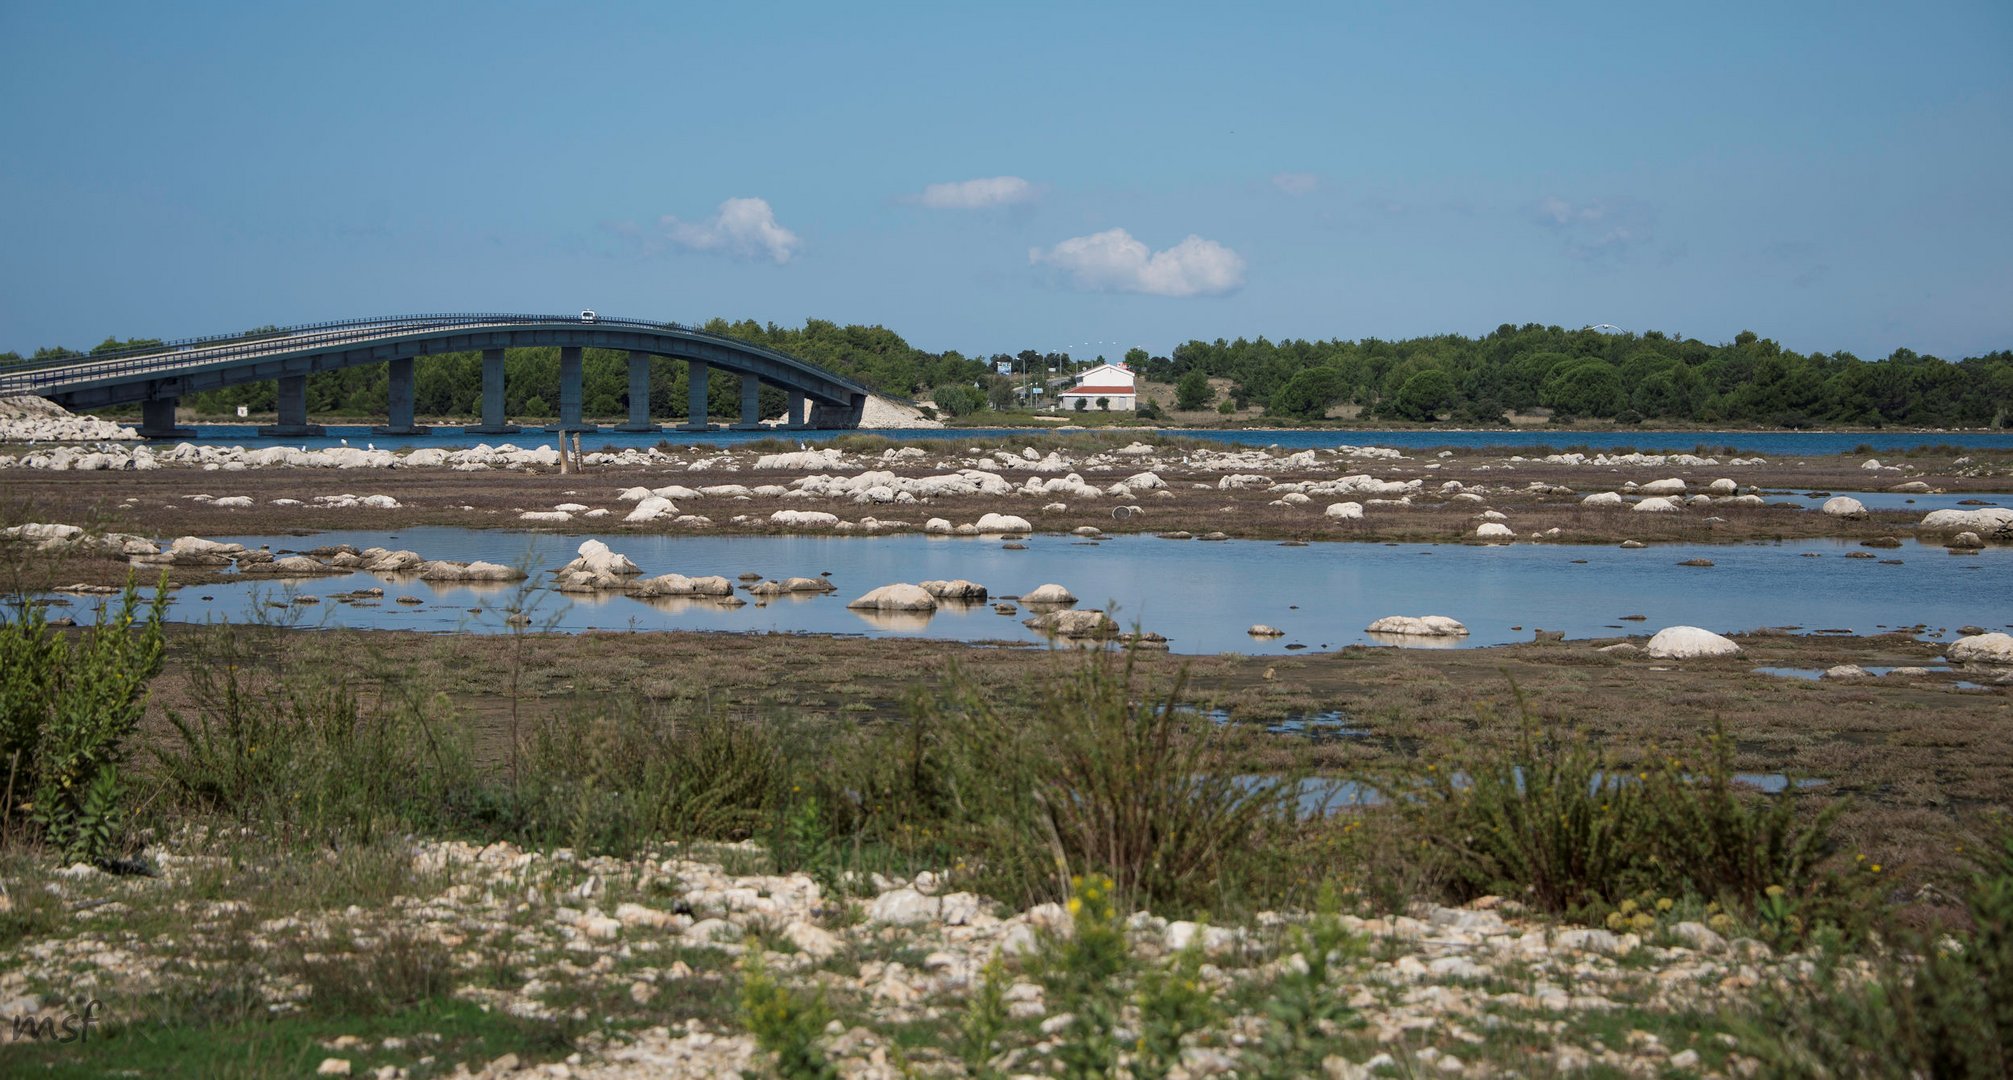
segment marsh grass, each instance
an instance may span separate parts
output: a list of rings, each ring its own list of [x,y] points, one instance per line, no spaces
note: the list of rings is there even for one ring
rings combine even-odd
[[[1137,674],[1134,654],[1097,651],[1058,661],[1024,706],[987,692],[952,665],[937,691],[915,695],[905,720],[865,732],[838,754],[826,779],[841,831],[955,854],[981,890],[1014,903],[1065,899],[1071,877],[1101,873],[1112,879],[1120,905],[1185,910],[1231,902],[1243,882],[1295,823],[1291,784],[1242,785],[1226,751],[1232,736],[1181,707],[1184,676],[1153,689]]]
[[[1520,717],[1514,743],[1404,770],[1391,779],[1395,811],[1410,822],[1413,844],[1432,860],[1456,901],[1491,894],[1507,895],[1541,910],[1577,919],[1599,919],[1627,899],[1643,894],[1713,900],[1754,915],[1769,903],[1799,905],[1795,925],[1783,924],[1786,936],[1798,936],[1819,923],[1863,932],[1869,875],[1832,867],[1840,848],[1832,827],[1841,805],[1806,814],[1793,783],[1773,798],[1742,789],[1734,780],[1732,744],[1717,723],[1693,760],[1651,751],[1651,759],[1633,771],[1569,724],[1545,727],[1518,695]]]
[[[369,842],[378,836],[422,829],[455,830],[479,811],[481,784],[445,697],[413,685],[399,676],[350,665],[277,666],[258,653],[244,628],[220,624],[193,638],[187,690],[192,709],[167,714],[173,736],[151,747],[158,780],[170,800],[159,808],[164,821],[184,812],[215,815],[314,843]]]
[[[773,826],[782,811],[794,770],[812,765],[799,755],[809,740],[789,719],[735,716],[708,705],[689,710],[661,708],[636,699],[620,699],[596,714],[549,719],[534,726],[524,752],[524,774],[504,825],[529,842],[564,844],[582,852],[627,853],[655,840],[742,840]]]

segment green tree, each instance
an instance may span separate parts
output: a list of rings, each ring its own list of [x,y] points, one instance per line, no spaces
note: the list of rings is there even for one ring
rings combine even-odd
[[[986,393],[967,383],[936,387],[932,396],[940,410],[953,417],[968,415],[986,407]]]
[[[1210,385],[1206,374],[1200,368],[1190,370],[1180,378],[1176,385],[1176,404],[1179,409],[1191,411],[1206,408],[1214,397],[1214,390]]]
[[[1556,368],[1544,381],[1539,402],[1561,413],[1573,416],[1611,417],[1621,410],[1624,400],[1620,375],[1613,366],[1602,360],[1580,360]]]
[[[1268,413],[1312,419],[1321,418],[1341,394],[1341,382],[1333,368],[1315,367],[1301,371],[1294,375],[1273,393],[1267,408]]]
[[[1438,368],[1430,368],[1416,373],[1406,380],[1392,400],[1392,410],[1398,417],[1409,420],[1430,422],[1437,419],[1440,412],[1451,407],[1456,399],[1456,389],[1453,381],[1446,371]]]

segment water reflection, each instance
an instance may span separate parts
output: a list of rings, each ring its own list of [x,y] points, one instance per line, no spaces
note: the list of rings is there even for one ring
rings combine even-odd
[[[918,632],[928,628],[934,612],[924,611],[889,611],[862,608],[849,610],[862,621],[880,630],[896,632]]]
[[[176,591],[171,618],[250,620],[272,599],[311,594],[330,602],[359,589],[383,589],[377,607],[325,602],[308,624],[448,631],[505,629],[499,610],[531,605],[537,626],[566,631],[619,629],[898,634],[957,640],[1046,641],[1019,621],[1036,610],[1019,604],[1015,618],[997,615],[990,604],[942,604],[933,616],[872,619],[846,609],[846,602],[884,584],[965,578],[986,586],[995,597],[1023,594],[1046,582],[1063,584],[1083,599],[1078,608],[1114,608],[1120,626],[1164,634],[1180,652],[1287,654],[1289,645],[1332,648],[1353,644],[1452,649],[1529,640],[1533,625],[1578,638],[1647,632],[1680,623],[1728,633],[1782,624],[1865,633],[1892,627],[1948,628],[2004,622],[2013,605],[2013,549],[1994,546],[1963,560],[1910,558],[1901,567],[1836,557],[1859,548],[1829,540],[1713,546],[1669,545],[1637,550],[1589,546],[1325,543],[1291,548],[1254,540],[1189,545],[1144,535],[1111,538],[1096,547],[1073,547],[1066,537],[1036,535],[1014,553],[986,541],[923,537],[603,535],[649,574],[734,577],[754,566],[776,580],[829,572],[836,594],[784,594],[739,608],[711,598],[550,593],[548,571],[570,560],[582,538],[502,531],[428,527],[401,530],[389,545],[383,532],[336,532],[306,538],[224,537],[218,539],[303,548],[335,545],[408,547],[427,557],[525,565],[535,576],[524,583],[426,582],[409,575],[338,574],[288,584],[245,578]],[[1466,638],[1370,637],[1363,628],[1378,617],[1448,614],[1469,627]],[[1675,564],[1697,556],[1715,561],[1709,579]],[[1244,632],[1258,622],[1281,628],[1281,639],[1253,639]]]

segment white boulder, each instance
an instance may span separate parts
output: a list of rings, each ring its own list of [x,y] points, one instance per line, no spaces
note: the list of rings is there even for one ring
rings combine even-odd
[[[563,567],[561,572],[580,571],[598,575],[610,575],[623,576],[640,574],[642,569],[625,555],[613,552],[603,541],[589,539],[578,546],[576,558]]]
[[[1965,663],[1979,663],[1999,665],[2013,665],[2013,635],[2000,632],[1965,637],[1951,644],[1946,650],[1946,655],[1953,661]]]
[[[1078,602],[1078,597],[1059,584],[1047,583],[1023,594],[1020,599],[1023,603],[1033,605],[1070,605]]]
[[[937,607],[937,599],[920,586],[906,583],[895,583],[876,588],[847,604],[848,608],[886,611],[934,611]]]
[[[1469,632],[1463,624],[1449,617],[1436,615],[1430,615],[1425,617],[1391,616],[1378,619],[1365,628],[1368,633],[1437,637],[1466,636]]]
[[[1824,515],[1845,519],[1864,519],[1867,515],[1866,507],[1857,499],[1847,496],[1835,496],[1822,504],[1821,511]]]
[[[826,512],[785,509],[773,512],[768,519],[772,524],[797,528],[830,528],[836,526],[840,520],[836,515]]]
[[[1033,532],[1029,522],[1022,517],[989,512],[981,516],[976,523],[977,531],[983,535],[991,535],[1015,533],[1024,534]]]
[[[1651,657],[1661,659],[1687,659],[1735,655],[1741,652],[1740,646],[1728,638],[1698,627],[1681,625],[1663,628],[1648,641],[1647,650]]]
[[[637,501],[637,505],[622,519],[628,523],[642,523],[652,521],[667,514],[674,515],[678,512],[677,507],[669,499],[649,493],[643,489],[630,489],[645,492]]]

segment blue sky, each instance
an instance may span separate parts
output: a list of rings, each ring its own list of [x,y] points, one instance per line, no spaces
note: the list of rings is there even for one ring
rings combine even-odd
[[[0,349],[93,345],[107,334],[173,337],[366,314],[489,309],[883,323],[925,349],[1163,351],[1190,337],[1400,337],[1531,322],[1658,329],[1720,342],[1749,327],[1792,348],[1883,356],[1899,345],[1954,358],[2013,345],[2013,4],[1987,3],[1421,4],[161,4],[0,2]]]

